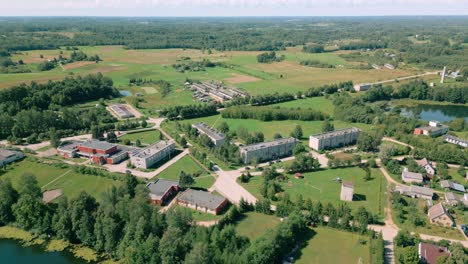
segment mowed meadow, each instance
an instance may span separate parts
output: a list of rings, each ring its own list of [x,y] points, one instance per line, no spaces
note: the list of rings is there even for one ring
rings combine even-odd
[[[187,49],[153,49],[137,50],[125,49],[121,46],[96,46],[92,47],[77,47],[88,55],[99,55],[103,61],[98,63],[90,62],[76,62],[57,67],[53,70],[41,72],[36,70],[37,65],[41,62],[62,56],[69,57],[71,51],[63,49],[57,50],[45,50],[25,51],[12,56],[13,61],[22,60],[31,67],[33,73],[2,74],[0,80],[0,88],[10,87],[24,82],[45,82],[49,80],[58,80],[70,75],[80,75],[99,72],[113,79],[116,87],[120,89],[128,89],[130,78],[142,78],[169,81],[173,86],[175,91],[167,99],[171,105],[177,101],[182,104],[192,103],[191,93],[184,92],[184,83],[186,79],[223,81],[228,85],[240,87],[252,94],[257,94],[288,91],[289,92],[304,91],[311,87],[331,83],[351,80],[356,83],[369,82],[392,79],[416,73],[416,70],[408,69],[386,70],[365,70],[357,69],[354,62],[348,62],[339,56],[343,51],[312,54],[302,52],[300,47],[289,48],[277,54],[286,56],[284,61],[264,64],[257,62],[256,56],[262,52],[252,51],[207,51]],[[187,71],[183,73],[177,72],[171,65],[178,63],[187,63],[183,59],[189,57],[193,62],[208,59],[213,62],[224,62],[228,67],[216,67],[196,72]],[[147,100],[153,104],[163,103],[157,91],[158,87],[153,85],[157,92],[139,87],[132,87],[132,91],[148,95]],[[317,60],[323,63],[332,65],[336,68],[316,68],[299,65],[302,60]]]

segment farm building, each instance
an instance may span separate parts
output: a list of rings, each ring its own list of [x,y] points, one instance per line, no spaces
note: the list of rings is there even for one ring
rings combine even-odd
[[[284,138],[278,139],[268,142],[258,143],[240,147],[240,154],[242,159],[245,164],[248,164],[252,162],[252,160],[257,159],[257,161],[266,161],[292,155],[293,150],[298,141],[295,138],[291,137],[289,138]]]
[[[15,161],[22,159],[24,156],[24,154],[23,153],[19,151],[15,151],[6,149],[0,149],[0,167],[2,167]]]
[[[421,263],[433,264],[437,264],[437,259],[440,257],[446,256],[450,256],[451,255],[447,247],[439,246],[437,245],[420,242],[418,246],[418,253]]]
[[[461,139],[453,136],[447,135],[445,137],[444,135],[444,140],[449,143],[461,146],[462,147],[467,148],[468,146],[468,140]]]
[[[417,164],[425,169],[428,176],[431,177],[434,175],[435,175],[435,170],[431,163],[425,158],[417,161],[416,162]]]
[[[68,158],[72,158],[81,157],[90,159],[93,163],[100,164],[116,164],[128,158],[130,152],[134,151],[136,149],[130,147],[118,145],[110,143],[104,141],[92,140],[85,141],[73,141],[63,145],[57,148],[58,154],[64,157]]]
[[[399,185],[398,187],[397,185],[395,190],[401,194],[408,196],[412,198],[422,198],[428,200],[432,200],[433,196],[434,193],[432,189],[415,185],[408,186],[404,185]]]
[[[454,222],[451,216],[447,211],[441,202],[439,204],[432,206],[428,211],[428,215],[430,223],[434,224],[438,224],[443,226],[450,227],[454,226]]]
[[[198,123],[192,124],[192,127],[196,129],[199,133],[207,136],[213,142],[214,146],[219,146],[223,144],[225,140],[225,135],[212,128],[206,124],[202,122]]]
[[[170,156],[173,151],[174,151],[175,147],[175,142],[172,140],[165,141],[163,140],[149,146],[143,149],[134,151],[130,155],[131,164],[138,168],[141,168],[145,169],[149,168],[158,162]]]
[[[364,84],[358,84],[354,85],[354,90],[357,91],[366,91],[370,89],[371,88],[371,84],[367,83],[362,83]]]
[[[423,181],[423,175],[420,173],[409,172],[407,168],[405,167],[402,172],[401,177],[402,177],[402,181],[406,183],[422,183]]]
[[[153,204],[161,205],[165,205],[179,190],[179,186],[177,181],[173,181],[162,179],[160,179],[155,182],[146,184],[149,190],[150,202]]]
[[[309,143],[309,147],[310,147],[316,150],[330,149],[333,148],[354,145],[357,141],[359,137],[361,130],[357,128],[353,127],[351,128],[347,128],[310,136]]]
[[[109,107],[111,111],[115,113],[119,118],[123,119],[135,117],[125,105],[118,104],[114,104]]]
[[[206,213],[210,213],[216,215],[220,213],[228,204],[228,200],[221,196],[212,194],[208,192],[191,189],[188,189],[182,193],[177,199],[177,204],[200,211]]]
[[[446,192],[445,195],[445,201],[447,205],[453,206],[457,205],[460,201],[459,197],[457,196],[452,192]]]
[[[465,187],[463,185],[456,183],[453,182],[448,180],[444,180],[440,182],[441,187],[447,190],[449,189],[464,193],[465,191]]]
[[[419,127],[414,129],[414,134],[417,135],[425,135],[433,137],[435,137],[443,135],[447,133],[449,129],[449,127],[445,125],[441,124],[437,121],[429,121],[429,126]]]
[[[354,186],[352,182],[347,182],[343,181],[341,187],[340,200],[345,201],[352,201],[353,199],[354,190]]]

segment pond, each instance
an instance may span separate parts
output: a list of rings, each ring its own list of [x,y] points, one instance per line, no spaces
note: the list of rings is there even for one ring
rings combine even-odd
[[[123,96],[131,96],[132,94],[130,91],[126,90],[120,90],[119,93]]]
[[[435,120],[443,122],[447,122],[457,118],[464,118],[468,121],[468,105],[447,105],[425,104],[419,104],[413,107],[401,107],[401,115],[410,117],[419,116],[419,120],[420,119],[428,121]]]
[[[39,246],[35,246],[23,247],[18,241],[12,240],[0,239],[0,262],[3,263],[28,264],[32,263],[39,264],[47,264],[51,263],[58,264],[81,264],[86,263],[74,257],[71,253],[67,252],[46,252]]]

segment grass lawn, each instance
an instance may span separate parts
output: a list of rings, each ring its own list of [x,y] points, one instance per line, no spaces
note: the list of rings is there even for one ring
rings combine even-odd
[[[126,134],[118,138],[122,143],[124,139],[128,139],[133,143],[134,143],[139,139],[143,145],[144,144],[149,145],[159,141],[160,135],[161,134],[159,130],[152,130],[148,131],[131,133]]]
[[[189,209],[192,213],[193,219],[196,221],[210,221],[217,220],[221,219],[224,215],[222,214],[218,215],[214,215],[209,213],[204,213],[196,210],[190,209]]]
[[[172,180],[179,180],[180,172],[183,171],[190,174],[198,174],[199,176],[195,178],[195,185],[192,187],[195,187],[207,189],[213,185],[215,181],[214,177],[209,174],[197,163],[189,156],[185,156],[162,172],[157,177],[152,179],[153,182],[157,178],[162,178]]]
[[[369,242],[363,245],[359,243],[360,238],[368,242],[367,238],[354,233],[347,232],[323,227],[317,227],[319,228],[310,229],[303,235],[307,240],[303,248],[294,255],[295,263],[299,264],[304,263],[370,263],[370,249]]]
[[[385,200],[384,194],[385,186],[385,182],[379,170],[372,168],[372,179],[369,181],[364,181],[365,172],[361,169],[356,167],[351,168],[335,169],[327,169],[316,172],[304,173],[304,179],[297,179],[292,175],[288,175],[288,181],[279,182],[283,190],[289,194],[292,200],[299,194],[305,199],[309,198],[314,201],[320,201],[323,203],[331,203],[336,206],[344,202],[353,209],[363,206],[372,213],[382,215],[383,213],[383,204]],[[341,183],[334,181],[338,177],[345,181],[350,181],[354,183],[354,198],[353,202],[345,202],[340,200]],[[241,184],[257,198],[261,198],[259,188],[263,180],[261,176],[256,176],[250,179],[249,183]]]
[[[62,189],[64,194],[68,197],[74,197],[82,191],[85,191],[99,199],[101,194],[113,186],[118,186],[120,182],[112,179],[96,176],[75,173],[71,167],[64,168],[56,167],[52,165],[45,164],[32,161],[28,157],[25,160],[8,166],[6,173],[0,176],[2,179],[7,177],[11,179],[14,187],[17,188],[18,178],[25,173],[30,173],[36,176],[39,185],[43,191],[55,189]]]
[[[236,230],[239,235],[245,236],[252,240],[256,238],[264,233],[268,230],[273,228],[280,223],[280,219],[278,217],[271,215],[267,215],[259,213],[253,212],[247,212],[242,220],[236,223]]]

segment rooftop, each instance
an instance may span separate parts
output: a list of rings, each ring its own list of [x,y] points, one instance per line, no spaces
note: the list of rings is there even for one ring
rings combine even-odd
[[[447,135],[443,137],[445,138],[443,139],[447,140],[456,141],[467,144],[468,146],[468,140],[462,139],[454,136],[448,135]]]
[[[218,207],[227,199],[223,197],[218,195],[214,195],[208,192],[191,189],[188,189],[180,195],[178,199],[180,201],[185,202],[196,205],[200,207],[208,208],[210,210],[214,210],[218,208]]]
[[[448,180],[444,180],[440,182],[441,187],[444,188],[448,188],[461,192],[465,192],[465,187],[463,185],[456,183],[453,182]]]
[[[423,187],[415,185],[408,186],[404,185],[400,185],[396,187],[397,190],[408,193],[412,193],[416,194],[429,196],[433,196],[434,191],[430,188]]]
[[[105,150],[109,150],[115,147],[116,145],[105,141],[93,140],[88,140],[80,143],[79,146],[81,146],[94,149]]]
[[[134,151],[131,155],[140,158],[146,158],[151,156],[159,152],[169,146],[174,144],[174,142],[175,141],[171,140],[166,141],[162,140],[143,149]]]
[[[359,129],[355,127],[350,127],[352,128],[347,128],[333,131],[325,133],[318,134],[310,136],[319,139],[323,139],[328,138],[335,137],[343,135],[350,133],[355,133],[360,132],[360,129]]]
[[[447,248],[445,247],[439,246],[437,245],[420,242],[418,247],[418,251],[420,258],[424,258],[426,263],[431,264],[436,264],[437,262],[437,258],[441,257],[442,256],[450,256],[450,254]]]
[[[241,151],[251,151],[269,147],[286,144],[289,143],[295,143],[297,140],[295,138],[291,137],[289,138],[285,138],[277,139],[272,141],[266,142],[257,143],[241,147],[240,148]]]
[[[406,178],[418,180],[423,180],[423,177],[421,173],[417,173],[408,171],[405,167],[402,173],[403,177]]]
[[[200,122],[201,123],[196,123],[191,126],[201,131],[205,134],[214,139],[215,140],[223,140],[225,137],[226,136],[222,133],[221,133],[207,125],[206,123]]]
[[[451,201],[456,201],[458,202],[460,200],[454,193],[450,192],[446,192],[445,195],[446,200]]]
[[[342,183],[342,187],[347,188],[354,189],[354,186],[352,182],[348,182],[344,181]]]
[[[8,158],[12,156],[15,156],[21,154],[21,152],[17,151],[10,150],[6,149],[0,149],[0,160]]]
[[[446,210],[442,203],[437,203],[439,204],[432,206],[433,207],[429,208],[428,213],[429,218],[432,219],[436,218],[442,215],[447,214]]]
[[[153,183],[148,183],[147,186],[148,190],[149,188],[151,198],[154,199],[160,199],[169,191],[171,187],[176,186],[178,186],[178,182],[176,181],[167,180],[163,179],[159,179],[159,180]]]
[[[119,104],[113,104],[115,105],[111,105],[110,108],[112,110],[116,113],[121,117],[133,117],[134,115],[130,112],[126,106]]]

